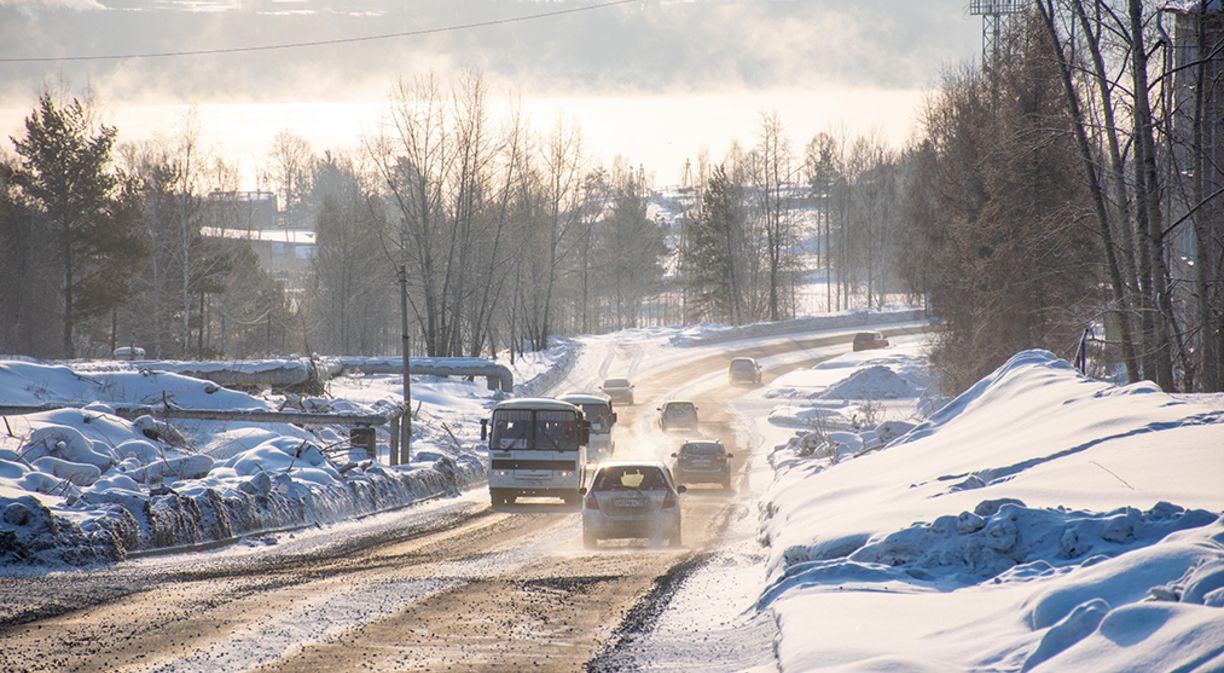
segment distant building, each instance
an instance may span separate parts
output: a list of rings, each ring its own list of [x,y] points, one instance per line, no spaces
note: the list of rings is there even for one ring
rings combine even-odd
[[[259,258],[262,266],[275,277],[283,281],[288,289],[298,289],[303,287],[312,262],[316,254],[316,236],[314,231],[295,229],[255,229],[203,227],[200,232],[207,237],[246,240]]]
[[[263,191],[236,191],[226,192],[214,191],[206,196],[203,207],[204,211],[204,223],[206,227],[228,230],[257,231],[275,230],[278,226],[278,212],[277,197],[273,192]]]

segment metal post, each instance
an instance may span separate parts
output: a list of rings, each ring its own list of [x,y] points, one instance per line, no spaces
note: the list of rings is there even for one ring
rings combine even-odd
[[[394,465],[398,464],[400,440],[400,419],[397,417],[390,421],[389,460],[389,465]]]
[[[407,294],[407,278],[406,267],[401,264],[398,277],[400,288],[400,302],[402,337],[402,363],[403,397],[406,408],[400,427],[402,434],[400,445],[399,464],[407,464],[410,459],[410,447],[412,431],[412,411],[410,377],[410,343]]]

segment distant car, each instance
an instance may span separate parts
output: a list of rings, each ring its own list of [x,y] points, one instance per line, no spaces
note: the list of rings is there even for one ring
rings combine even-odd
[[[731,459],[734,455],[727,452],[719,440],[690,440],[683,443],[677,453],[673,453],[672,457],[676,458],[673,473],[675,481],[683,484],[700,483],[719,483],[725,491],[731,488]]]
[[[732,384],[759,385],[762,381],[762,371],[760,365],[752,357],[738,357],[731,360],[728,371],[729,381]]]
[[[604,382],[600,389],[615,404],[634,405],[634,386],[627,378],[608,378]]]
[[[672,400],[657,409],[660,413],[659,418],[659,426],[663,431],[678,430],[696,430],[699,424],[697,412],[698,408],[693,402],[685,400]]]
[[[859,351],[886,348],[890,345],[888,340],[879,332],[860,332],[854,335],[853,344],[853,351]]]
[[[146,352],[144,348],[136,346],[123,346],[114,349],[112,356],[117,359],[128,360],[136,360],[146,358]]]
[[[614,461],[604,463],[598,467],[592,476],[589,489],[583,489],[583,542],[589,548],[596,547],[599,540],[613,538],[647,538],[653,541],[665,541],[671,546],[679,546],[681,542],[681,514],[679,494],[684,493],[685,487],[676,485],[668,468],[659,461]]]

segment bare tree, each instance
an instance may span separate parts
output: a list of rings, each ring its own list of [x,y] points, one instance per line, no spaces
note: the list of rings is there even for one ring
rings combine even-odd
[[[283,129],[274,136],[268,157],[270,178],[278,185],[282,201],[281,208],[289,221],[296,217],[306,194],[309,190],[308,182],[314,159],[309,143],[301,135]]]

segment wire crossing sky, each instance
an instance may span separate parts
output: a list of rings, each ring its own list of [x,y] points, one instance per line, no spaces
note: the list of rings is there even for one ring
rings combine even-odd
[[[237,47],[121,54],[14,57],[0,57],[0,63],[22,63],[91,61],[162,58],[257,52],[319,47],[344,44],[396,39],[462,31],[471,29],[524,22],[609,8],[615,6],[639,3],[645,0],[613,0],[607,2],[539,13],[409,31],[331,39]]]

